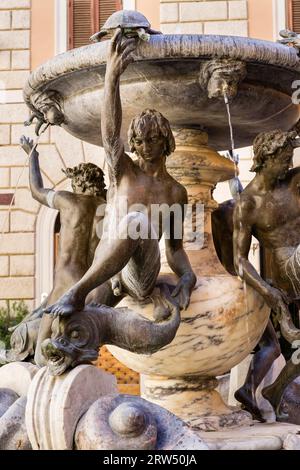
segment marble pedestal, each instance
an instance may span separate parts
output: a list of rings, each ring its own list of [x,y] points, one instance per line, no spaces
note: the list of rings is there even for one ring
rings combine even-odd
[[[166,408],[179,417],[194,429],[205,431],[217,431],[224,428],[228,428],[244,426],[248,426],[252,421],[251,415],[237,407],[227,406],[223,400],[220,394],[216,389],[218,385],[218,380],[213,378],[209,379],[202,379],[198,377],[187,377],[178,379],[161,377],[143,376],[141,392],[143,397],[149,401]]]

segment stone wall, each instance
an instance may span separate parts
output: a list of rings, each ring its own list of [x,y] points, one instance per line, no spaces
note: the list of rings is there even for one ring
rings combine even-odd
[[[30,66],[30,0],[1,0],[0,5],[0,141],[0,193],[11,193],[25,160],[24,156],[16,145],[21,124],[27,118],[28,114],[22,98],[22,87],[29,74]],[[28,198],[25,205],[26,192],[24,178],[21,185],[25,187],[18,192],[12,213],[8,217],[7,206],[0,205],[0,232],[5,231],[0,240],[0,299],[24,299],[31,300],[34,296],[34,224],[37,205]]]
[[[0,307],[4,304],[5,299],[12,301],[24,299],[31,309],[34,305],[36,281],[35,277],[37,261],[44,270],[50,270],[49,263],[53,263],[53,259],[49,259],[47,251],[38,253],[41,259],[37,260],[37,239],[42,235],[35,230],[40,212],[40,206],[31,196],[29,188],[28,167],[23,168],[26,161],[26,154],[18,145],[20,136],[24,134],[34,138],[34,126],[25,128],[23,124],[28,117],[28,110],[23,102],[22,89],[30,71],[31,23],[31,0],[0,0],[0,194],[13,194],[17,183],[18,187],[15,197],[15,202],[9,215],[7,205],[0,204],[0,232],[4,229],[3,235],[0,234]],[[82,161],[92,161],[102,167],[103,156],[99,148],[78,141],[59,128],[49,130],[41,137],[39,148],[41,165],[45,187],[57,189],[69,188],[61,169],[78,164]]]
[[[207,0],[194,1],[186,0],[161,0],[160,12],[161,26],[162,32],[166,34],[214,34],[244,36],[248,36],[248,21],[247,0]]]

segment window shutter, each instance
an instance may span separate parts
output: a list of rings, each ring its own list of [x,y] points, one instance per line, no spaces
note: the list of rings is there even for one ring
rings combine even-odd
[[[92,14],[91,9],[91,0],[69,0],[69,49],[76,48],[85,45],[89,43],[89,38],[91,35],[91,18]]]
[[[300,0],[288,0],[287,4],[288,18],[288,28],[297,33],[300,34]]]
[[[108,18],[116,11],[122,8],[121,3],[121,2],[109,0],[98,0],[99,6],[99,21],[100,29],[101,29]]]
[[[70,49],[80,47],[91,43],[89,41],[90,36],[100,30],[109,16],[119,9],[122,9],[122,2],[119,0],[69,0],[68,7],[68,48]]]

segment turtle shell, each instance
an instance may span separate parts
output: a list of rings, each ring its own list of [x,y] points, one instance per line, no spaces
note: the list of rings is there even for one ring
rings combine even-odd
[[[142,14],[137,11],[131,10],[121,10],[112,14],[107,20],[103,26],[102,31],[108,31],[119,27],[124,28],[146,28],[144,29],[150,28],[150,24],[146,17]]]
[[[152,30],[149,22],[145,16],[138,11],[130,10],[120,10],[111,15],[107,20],[103,26],[100,31],[93,35],[90,39],[93,42],[98,42],[111,31],[120,28],[124,29],[133,30],[144,29],[148,35],[152,35],[161,34],[160,31]]]

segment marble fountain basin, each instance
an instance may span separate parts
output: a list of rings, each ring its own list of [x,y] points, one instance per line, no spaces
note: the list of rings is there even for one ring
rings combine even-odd
[[[241,37],[202,35],[158,35],[151,37],[149,43],[140,44],[135,54],[135,60],[121,77],[121,94],[123,106],[123,120],[122,135],[127,143],[127,132],[130,119],[145,108],[153,108],[162,112],[169,120],[174,127],[204,129],[208,132],[211,145],[218,150],[225,150],[229,148],[228,125],[226,110],[223,101],[215,98],[209,99],[206,90],[202,89],[199,83],[200,68],[209,60],[227,58],[240,60],[246,63],[247,75],[239,87],[237,96],[232,100],[231,107],[232,120],[237,148],[250,145],[258,132],[279,128],[289,130],[299,119],[299,105],[291,102],[291,95],[295,91],[292,87],[293,82],[300,78],[300,62],[295,49],[281,44]],[[92,144],[101,145],[100,114],[104,81],[105,65],[109,41],[99,43],[72,50],[57,56],[36,69],[30,76],[24,90],[24,99],[32,110],[37,110],[36,96],[48,90],[57,92],[65,121],[62,125],[69,133]]]
[[[173,341],[156,353],[149,355],[135,354],[114,346],[109,346],[110,351],[122,362],[132,369],[142,374],[173,378],[196,377],[203,378],[214,377],[224,374],[241,361],[251,352],[258,342],[267,323],[270,311],[262,298],[250,286],[245,286],[238,278],[229,275],[207,276],[201,276],[201,269],[195,269],[198,279],[195,290],[192,294],[190,306],[187,310],[181,312],[181,324]],[[140,306],[132,299],[127,297],[117,306],[126,306],[146,317],[152,319],[153,308],[152,304]],[[167,277],[169,283],[176,283],[175,277],[170,274],[163,277]]]

